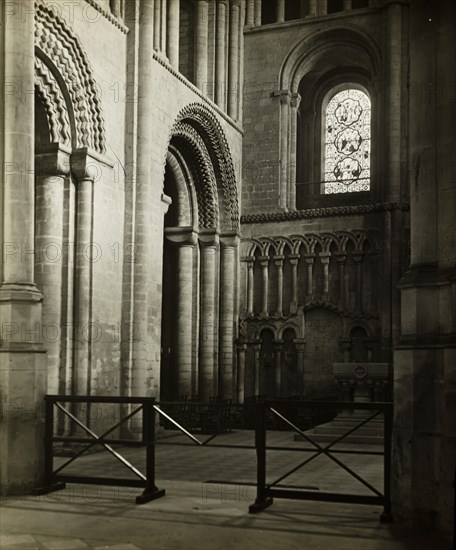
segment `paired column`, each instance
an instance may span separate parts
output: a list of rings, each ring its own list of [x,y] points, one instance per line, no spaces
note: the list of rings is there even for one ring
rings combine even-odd
[[[262,0],[254,0],[254,24],[256,27],[261,26],[261,16],[262,4]]]
[[[327,15],[327,0],[317,0],[317,15],[322,16]]]
[[[169,0],[168,4],[167,23],[167,54],[170,64],[177,70],[179,70],[179,24],[180,4],[180,0]]]
[[[229,71],[228,94],[228,113],[235,121],[238,117],[240,92],[239,88],[239,64],[240,54],[239,50],[240,42],[240,27],[239,23],[240,19],[241,4],[241,0],[233,0],[230,2],[229,39]]]
[[[253,268],[255,259],[252,257],[246,258],[247,270],[247,315],[253,315],[254,288],[254,273]]]
[[[274,256],[274,261],[277,271],[277,301],[276,316],[280,318],[283,314],[283,270],[284,256]]]
[[[285,0],[276,0],[276,22],[280,23],[285,21]]]
[[[289,116],[289,109],[290,93],[286,90],[282,90],[274,94],[278,95],[280,100],[280,173],[279,196],[279,209],[284,211],[288,210],[288,174],[289,150],[288,146]]]
[[[295,339],[295,344],[297,352],[297,361],[298,383],[298,387],[296,389],[300,395],[303,395],[305,390],[304,385],[304,363],[305,339]]]
[[[200,306],[200,333],[199,356],[199,400],[208,401],[211,396],[218,394],[218,369],[215,352],[217,344],[216,305],[217,266],[219,243],[219,236],[214,230],[200,231],[199,237],[201,258],[201,283]]]
[[[47,351],[47,369],[48,373],[47,392],[54,394],[64,393],[59,383],[59,373],[61,362],[62,340],[62,296],[64,292],[62,282],[62,265],[64,244],[63,240],[64,222],[64,192],[65,180],[70,172],[70,149],[62,145],[55,143],[35,156],[36,180],[35,254],[35,276],[36,282],[43,294],[42,319],[42,332]]]
[[[246,0],[247,4],[246,5],[246,26],[250,27],[254,26],[255,20],[255,0]]]
[[[154,23],[153,42],[153,46],[154,50],[159,51],[161,50],[161,0],[154,0]]]
[[[317,0],[309,0],[309,16],[311,16],[313,17],[317,16]]]
[[[310,253],[312,254],[305,254],[304,256],[306,264],[307,270],[307,298],[311,298],[313,294],[313,267],[315,258],[315,254]]]
[[[334,254],[339,266],[339,306],[342,311],[345,307],[345,270],[346,254],[342,252]]]
[[[115,17],[120,18],[121,16],[121,4],[120,0],[111,0],[110,5],[111,3],[111,9],[112,13]]]
[[[160,4],[160,44],[160,48],[163,53],[167,52],[166,51],[167,39],[167,4],[168,0],[154,0],[161,3]],[[153,5],[153,0],[151,0],[151,1]]]
[[[297,155],[297,124],[298,110],[301,97],[299,93],[292,93],[290,99],[290,143],[289,145],[290,149],[289,153],[290,163],[288,178],[289,185],[288,196],[288,205],[290,210],[296,210],[296,177]]]
[[[356,283],[355,304],[355,308],[357,312],[361,312],[362,308],[362,266],[363,254],[353,254],[353,260],[355,264],[356,268]]]
[[[299,254],[289,254],[289,260],[291,265],[292,273],[292,300],[290,306],[290,312],[293,313],[297,311],[298,305],[298,264],[300,256]]]
[[[205,93],[207,92],[208,78],[208,29],[209,9],[208,0],[196,0],[196,13],[195,17],[196,21],[195,38],[195,83],[198,88]]]
[[[269,313],[269,306],[268,302],[269,292],[269,271],[268,273],[269,265],[269,256],[260,256],[259,259],[262,270],[262,309],[260,315],[264,317],[268,317]]]
[[[164,231],[167,238],[177,246],[177,261],[178,279],[176,291],[177,295],[177,308],[175,328],[176,344],[176,350],[177,392],[179,396],[192,394],[193,332],[193,304],[194,298],[193,294],[194,284],[193,278],[194,268],[194,251],[198,241],[196,233],[190,228],[169,228]],[[209,284],[207,288],[208,294],[204,297],[207,302],[202,304],[202,313],[206,314],[210,304],[214,302]],[[211,268],[211,257],[202,260],[204,264],[202,276],[205,280]],[[204,366],[204,359],[200,358],[200,371],[207,368],[208,358]],[[209,348],[209,343],[201,351],[203,357]],[[206,337],[209,335],[206,329]]]
[[[72,153],[71,160],[71,169],[75,179],[76,193],[75,270],[75,294],[74,313],[75,317],[74,336],[74,345],[73,390],[76,395],[90,395],[90,385],[91,379],[89,357],[91,334],[92,252],[92,227],[93,197],[93,184],[98,172],[96,159],[90,156],[87,149],[80,149]]]
[[[331,254],[328,252],[323,252],[319,254],[319,255],[321,262],[323,265],[323,293],[326,298],[328,297],[329,293],[329,263]]]
[[[233,383],[234,375],[233,371],[234,357],[235,321],[235,304],[237,264],[236,260],[237,256],[237,249],[239,245],[239,236],[236,234],[223,234],[220,239],[221,247],[221,276],[220,329],[220,348],[219,359],[220,363],[219,394],[227,398],[233,397]]]
[[[216,60],[215,83],[215,101],[220,108],[224,110],[226,105],[226,38],[227,6],[227,0],[217,0],[216,27]]]

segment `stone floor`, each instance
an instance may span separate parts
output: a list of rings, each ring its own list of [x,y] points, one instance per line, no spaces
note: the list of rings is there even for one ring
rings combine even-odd
[[[69,550],[82,548],[118,550],[225,549],[247,550],[251,548],[271,549],[398,550],[445,550],[451,546],[427,533],[412,532],[395,525],[382,525],[379,521],[381,508],[374,506],[283,500],[275,500],[271,507],[257,515],[248,515],[248,506],[255,500],[255,473],[256,463],[254,450],[183,446],[184,439],[174,433],[167,433],[156,453],[158,486],[167,490],[164,498],[139,506],[133,503],[139,489],[73,484],[68,484],[65,490],[38,497],[24,496],[4,499],[1,511],[1,550],[16,550],[40,549]],[[370,494],[367,489],[327,458],[320,457],[280,483],[284,485],[299,486],[317,492],[349,492],[353,494]],[[123,466],[103,451],[82,457],[67,472],[104,476],[118,475],[128,477]],[[382,457],[351,456],[339,454],[338,458],[353,468],[371,484],[382,489]],[[268,456],[268,477],[271,482],[308,457],[308,453],[292,451],[269,451]],[[253,445],[253,432],[238,432],[214,439],[213,444]],[[293,441],[292,434],[287,432],[270,432],[268,445],[284,445],[297,449],[306,444]],[[142,470],[145,462],[142,449],[122,449],[122,454]],[[67,459],[58,457],[56,465]],[[349,445],[337,447],[348,449]]]

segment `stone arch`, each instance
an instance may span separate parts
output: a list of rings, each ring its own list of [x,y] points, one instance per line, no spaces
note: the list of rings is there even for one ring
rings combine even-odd
[[[361,56],[364,63],[370,70],[372,75],[378,74],[380,67],[381,59],[380,48],[376,42],[359,28],[349,25],[322,32],[315,32],[300,39],[291,47],[280,68],[278,77],[280,89],[287,89],[294,93],[298,92],[299,84],[303,76],[313,68],[331,49],[331,55],[337,67],[336,57],[344,50],[351,50],[358,61]]]
[[[87,56],[75,34],[51,7],[40,1],[36,4],[35,19],[35,51],[36,55],[35,72],[35,88],[46,106],[52,139],[57,136],[59,143],[70,144],[75,148],[88,147],[99,153],[104,154],[106,149],[105,129],[99,94]]]
[[[237,183],[230,149],[223,130],[216,116],[206,106],[196,103],[187,106],[178,114],[175,125],[172,131],[172,136],[177,128],[186,128],[189,133],[191,128],[198,133],[205,145],[213,167],[220,210],[220,221],[221,229],[225,231],[239,230],[240,223]]]

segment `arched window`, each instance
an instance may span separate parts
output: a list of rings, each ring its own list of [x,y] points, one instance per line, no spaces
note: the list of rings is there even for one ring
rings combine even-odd
[[[333,89],[326,97],[322,104],[323,140],[322,170],[323,190],[324,194],[330,194],[365,191],[370,191],[371,143],[371,102],[367,93],[357,88],[347,88],[340,90],[339,86],[337,92]]]

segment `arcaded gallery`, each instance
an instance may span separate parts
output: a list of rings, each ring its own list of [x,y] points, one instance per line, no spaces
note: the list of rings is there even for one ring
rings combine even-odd
[[[54,549],[167,550],[257,549],[404,550],[450,549],[454,543],[456,446],[456,4],[451,0],[3,0],[0,4],[1,185],[0,384],[0,547],[4,550]]]

